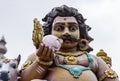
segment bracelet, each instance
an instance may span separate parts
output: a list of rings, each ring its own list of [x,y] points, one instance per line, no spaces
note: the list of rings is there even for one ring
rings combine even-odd
[[[41,58],[37,57],[36,56],[36,61],[40,64],[46,66],[50,66],[54,63],[52,61],[48,62],[46,62],[39,59]]]
[[[104,73],[104,75],[102,75],[99,79],[99,81],[103,81],[105,78],[109,78],[114,79],[112,78],[117,78],[118,76],[115,71],[114,72],[111,68],[109,68],[107,69],[106,70]]]

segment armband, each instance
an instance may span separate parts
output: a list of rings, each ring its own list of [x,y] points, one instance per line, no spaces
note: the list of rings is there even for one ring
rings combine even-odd
[[[21,69],[23,70],[27,68],[27,67],[33,63],[34,62],[27,60],[29,61],[27,61],[23,64]]]
[[[48,62],[40,60],[40,58],[38,57],[36,57],[36,61],[40,64],[46,66],[50,66],[54,63],[51,61]]]
[[[103,81],[105,78],[109,78],[114,79],[112,78],[117,78],[118,76],[115,71],[114,72],[111,68],[109,68],[107,69],[106,70],[104,73],[104,75],[102,75],[99,79],[99,81]]]

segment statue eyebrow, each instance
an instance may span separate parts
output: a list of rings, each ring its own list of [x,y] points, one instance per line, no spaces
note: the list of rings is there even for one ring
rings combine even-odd
[[[66,23],[64,22],[58,22],[54,24],[59,24],[64,25]],[[68,22],[68,24],[76,24],[78,23],[72,22]]]

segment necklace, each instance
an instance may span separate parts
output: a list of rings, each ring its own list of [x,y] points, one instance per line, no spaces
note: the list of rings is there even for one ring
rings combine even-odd
[[[56,53],[56,54],[64,56],[75,56],[76,57],[81,55],[85,53],[81,51],[80,51],[73,53],[75,52],[63,52],[59,51],[57,52]]]
[[[81,52],[81,51],[73,53],[69,52],[65,53],[66,52],[60,52],[60,51],[56,53],[59,55],[65,56],[64,59],[64,63],[70,65],[74,65],[78,63],[77,55],[78,56],[85,54],[83,53],[85,52]]]
[[[82,68],[78,67],[72,67],[74,66],[71,67],[60,64],[59,64],[58,60],[57,56],[58,58],[57,54],[54,58],[56,66],[63,68],[69,71],[70,74],[73,75],[74,78],[79,78],[79,77],[82,73],[84,71],[92,69],[89,67]]]

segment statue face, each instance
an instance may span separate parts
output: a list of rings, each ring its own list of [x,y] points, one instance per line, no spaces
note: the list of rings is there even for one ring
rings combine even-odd
[[[71,36],[75,38],[75,39],[79,39],[80,37],[80,33],[78,23],[74,17],[59,17],[59,16],[55,18],[52,25],[52,35],[54,35],[58,37],[64,36],[68,37],[66,36]],[[78,42],[70,40],[71,39],[65,39],[63,42],[62,47],[66,47],[64,48],[68,47],[72,47],[77,45],[78,43]]]

